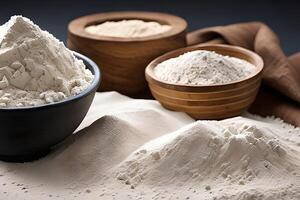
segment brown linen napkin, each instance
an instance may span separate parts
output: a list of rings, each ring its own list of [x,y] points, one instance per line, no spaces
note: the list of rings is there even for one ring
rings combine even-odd
[[[220,26],[202,29],[189,33],[187,37],[188,45],[195,45],[206,42],[219,43],[225,43],[240,46],[256,52],[263,58],[265,65],[263,77],[263,85],[256,100],[249,111],[264,116],[269,115],[273,115],[297,126],[300,126],[300,53],[287,57],[281,49],[280,42],[276,34],[266,25],[260,22],[251,22],[249,23],[242,23],[225,26]]]

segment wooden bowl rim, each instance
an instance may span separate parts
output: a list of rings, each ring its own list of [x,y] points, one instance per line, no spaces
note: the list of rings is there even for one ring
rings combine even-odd
[[[68,26],[68,31],[73,34],[83,38],[88,39],[99,41],[124,42],[141,42],[154,40],[166,38],[174,36],[182,33],[186,31],[187,27],[187,22],[182,18],[178,16],[166,13],[158,12],[131,11],[121,11],[119,12],[107,12],[88,15],[77,18],[71,21]],[[167,31],[160,34],[157,34],[150,36],[135,38],[125,38],[117,37],[101,36],[89,33],[85,31],[85,27],[94,24],[98,24],[107,21],[112,21],[121,20],[123,19],[139,19],[149,21],[157,21],[155,22],[166,24],[171,26],[171,29]]]
[[[167,53],[155,59],[146,67],[145,72],[146,80],[153,82],[158,85],[165,88],[170,89],[182,91],[203,91],[208,90],[210,91],[219,90],[237,87],[240,85],[244,85],[247,82],[255,79],[262,74],[264,64],[263,60],[259,55],[254,52],[244,48],[238,46],[221,44],[201,44],[199,45],[191,46],[178,49]],[[173,58],[188,52],[196,50],[206,50],[209,49],[214,49],[212,50],[218,53],[218,49],[221,49],[233,52],[235,52],[253,59],[256,62],[254,63],[248,60],[246,60],[256,67],[256,72],[245,78],[240,80],[224,84],[204,85],[192,85],[173,83],[168,82],[160,79],[155,76],[153,69],[160,63],[171,58]],[[239,57],[235,57],[241,59],[245,60],[245,59]],[[222,54],[225,55],[227,54]]]

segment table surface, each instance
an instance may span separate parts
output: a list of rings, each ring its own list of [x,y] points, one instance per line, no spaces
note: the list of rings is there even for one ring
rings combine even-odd
[[[222,25],[238,22],[253,21],[262,21],[268,24],[280,36],[283,47],[286,53],[289,54],[299,51],[300,37],[300,1],[260,1],[256,0],[248,1],[234,1],[230,0],[224,1],[213,1],[171,0],[167,1],[161,0],[132,0],[128,1],[122,0],[98,0],[88,1],[84,0],[60,1],[55,0],[49,1],[32,0],[24,1],[20,1],[10,0],[1,2],[0,11],[0,22],[1,24],[7,21],[11,15],[17,14],[21,14],[30,18],[36,23],[53,34],[61,40],[66,41],[67,35],[67,26],[69,21],[77,17],[93,13],[102,12],[128,10],[155,11],[172,13],[180,16],[186,19],[189,24],[189,31],[209,26]]]

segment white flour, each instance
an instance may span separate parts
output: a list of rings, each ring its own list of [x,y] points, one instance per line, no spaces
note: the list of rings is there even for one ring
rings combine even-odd
[[[224,84],[234,82],[245,78],[253,74],[255,70],[255,66],[248,62],[237,58],[226,56],[221,55],[211,51],[199,50],[188,52],[178,57],[167,60],[159,64],[154,68],[154,72],[157,77],[162,80],[172,83],[184,84],[193,85],[207,85]]]
[[[60,101],[70,96],[78,94],[86,88],[93,81],[93,76],[89,70],[85,69],[84,63],[73,56],[72,52],[65,47],[63,43],[58,40],[52,35],[46,31],[42,31],[38,26],[28,19],[21,16],[13,16],[8,22],[0,27],[0,107],[12,107],[35,106]]]
[[[268,200],[275,199],[296,200],[300,199],[300,130],[275,119],[269,118],[261,118],[250,115],[219,121],[195,121],[183,113],[173,112],[163,109],[157,101],[149,100],[134,100],[113,92],[97,93],[92,106],[80,129],[87,126],[53,153],[40,161],[24,164],[0,163],[0,199],[14,200],[65,199],[115,199],[119,200],[156,199],[251,200]]]
[[[108,21],[101,24],[88,26],[85,30],[89,33],[92,34],[103,36],[117,37],[126,38],[137,38],[151,36],[163,33],[169,31],[172,27],[168,25],[162,25],[158,23],[153,21],[151,22],[147,22],[140,20],[123,20],[121,21]]]
[[[287,199],[296,198],[300,196],[300,190],[299,185],[300,181],[299,172],[300,156],[296,146],[287,144],[281,133],[267,125],[255,125],[245,118],[233,118],[233,119],[221,121],[198,121],[177,131],[154,140],[142,146],[117,167],[117,178],[134,188],[140,184],[159,185],[172,185],[179,186],[190,185],[195,194],[190,194],[190,198],[203,197],[225,196],[226,193],[231,193],[232,197],[227,199],[265,199],[267,198],[278,199],[287,195]],[[241,188],[233,194],[230,188]],[[210,192],[214,193],[212,196]]]

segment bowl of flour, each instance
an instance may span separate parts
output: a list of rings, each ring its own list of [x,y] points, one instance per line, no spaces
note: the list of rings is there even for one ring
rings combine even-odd
[[[42,30],[29,19],[21,16],[13,16],[9,21],[0,27],[0,159],[8,161],[17,161],[19,162],[32,160],[44,155],[55,145],[60,142],[75,131],[87,113],[100,82],[100,73],[96,64],[88,58],[78,53],[70,51],[66,46],[47,31]]]
[[[135,97],[142,97],[147,89],[147,84],[144,74],[145,67],[155,58],[167,52],[186,46],[186,32],[187,24],[185,20],[180,17],[165,13],[147,12],[109,12],[89,15],[77,18],[70,22],[68,28],[68,47],[73,50],[85,54],[95,61],[101,67],[102,77],[102,81],[98,91],[117,91],[128,96]]]
[[[263,67],[263,61],[260,56],[253,52],[240,47],[227,45],[207,44],[179,49],[163,55],[152,61],[147,67],[145,73],[152,95],[165,107],[172,110],[185,112],[197,119],[221,119],[239,115],[248,109],[255,99],[260,86]]]

